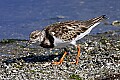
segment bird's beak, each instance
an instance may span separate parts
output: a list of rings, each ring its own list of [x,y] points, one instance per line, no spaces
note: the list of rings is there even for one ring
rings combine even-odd
[[[30,44],[34,42],[30,40],[27,42],[30,43]]]

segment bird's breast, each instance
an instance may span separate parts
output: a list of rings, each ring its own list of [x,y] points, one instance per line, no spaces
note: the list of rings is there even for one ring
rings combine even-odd
[[[44,48],[54,48],[54,46],[53,42],[52,42],[48,39],[47,38],[45,39],[41,42],[40,46]]]

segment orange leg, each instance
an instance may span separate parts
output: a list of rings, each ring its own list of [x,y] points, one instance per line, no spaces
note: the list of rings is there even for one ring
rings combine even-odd
[[[78,64],[80,55],[80,46],[77,46],[78,52],[76,58],[76,62],[71,62],[73,65],[73,63]]]
[[[76,57],[76,63],[77,65],[79,60],[80,54],[80,46],[77,46],[78,52],[77,56]]]
[[[65,51],[61,59],[57,62],[53,62],[51,63],[57,65],[62,64],[63,61],[65,56],[66,56],[67,52]]]

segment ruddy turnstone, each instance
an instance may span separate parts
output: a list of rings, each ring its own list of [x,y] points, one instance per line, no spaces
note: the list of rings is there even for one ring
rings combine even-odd
[[[66,47],[66,46],[71,44],[75,46],[77,48],[78,52],[77,51],[76,61],[71,63],[75,63],[78,64],[79,59],[80,55],[80,46],[77,45],[76,42],[77,41],[84,37],[85,35],[89,34],[92,29],[99,24],[100,24],[100,22],[106,19],[105,15],[103,15],[89,20],[83,21],[76,20],[70,21],[60,22],[54,23],[56,24],[49,25],[46,27],[41,31],[37,30],[32,32],[30,35],[30,42],[34,43],[38,43],[36,42],[40,43],[40,46],[44,48],[52,48],[56,47],[57,48]],[[67,51],[65,51],[61,59],[57,62],[53,62],[53,64],[62,64],[64,58],[67,53]]]

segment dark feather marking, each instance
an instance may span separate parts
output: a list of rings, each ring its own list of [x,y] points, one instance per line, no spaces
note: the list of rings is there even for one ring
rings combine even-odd
[[[46,36],[42,42],[41,42],[40,46],[46,48],[53,48],[54,46],[54,38],[47,32],[46,31]]]

